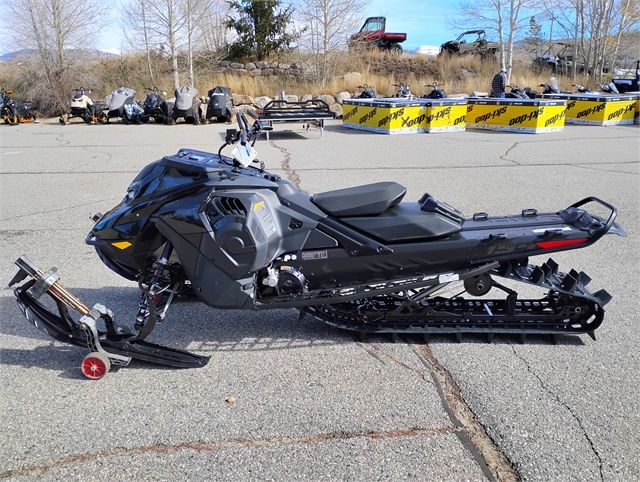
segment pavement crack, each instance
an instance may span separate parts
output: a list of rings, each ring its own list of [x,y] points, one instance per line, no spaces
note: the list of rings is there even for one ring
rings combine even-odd
[[[376,359],[384,365],[386,364],[383,358],[385,358],[397,366],[414,373],[422,380],[431,384],[433,383],[431,376],[419,368],[412,367],[394,355],[373,345],[360,342],[358,344],[370,355]]]
[[[463,429],[456,433],[461,441],[472,454],[485,474],[490,479],[504,482],[518,481],[520,478],[512,463],[492,439],[462,396],[460,389],[451,375],[435,356],[428,345],[424,344],[418,348],[414,348],[414,352],[418,358],[430,371],[434,380],[442,395],[445,408],[450,415],[454,423]]]
[[[509,162],[510,162],[516,165],[521,166],[522,164],[513,159],[507,157],[511,152],[514,149],[519,146],[519,145],[522,141],[520,142],[515,142],[507,149],[503,155],[499,156],[499,159]]]
[[[287,178],[289,179],[296,189],[306,192],[300,188],[301,181],[300,176],[296,171],[291,165],[291,155],[287,149],[276,144],[273,140],[269,140],[269,144],[273,147],[281,152],[284,156],[281,162],[281,167],[284,171]]]
[[[639,176],[640,172],[634,172],[624,171],[612,169],[605,169],[597,167],[587,166],[589,165],[574,164],[573,166],[577,168],[591,170],[596,171],[607,172],[618,173],[628,175]]]
[[[460,428],[446,426],[433,428],[419,427],[412,427],[386,431],[369,430],[365,431],[343,431],[296,436],[278,436],[266,438],[238,439],[228,441],[212,442],[193,441],[176,444],[156,444],[130,448],[118,447],[97,452],[71,455],[37,465],[12,469],[0,473],[0,479],[4,479],[21,476],[42,476],[57,468],[72,464],[87,463],[112,457],[138,455],[151,453],[164,454],[184,451],[211,452],[248,447],[271,447],[301,445],[312,445],[321,443],[362,438],[375,440],[386,439],[395,439],[407,437],[433,437],[460,432]]]
[[[582,421],[580,418],[569,405],[560,398],[544,381],[535,371],[527,359],[517,351],[515,346],[511,346],[514,355],[524,363],[528,372],[532,374],[538,381],[543,389],[555,400],[568,411],[575,420],[588,443],[597,461],[600,475],[600,480],[604,482],[603,465],[603,461],[599,453],[595,447],[595,445],[584,426]]]

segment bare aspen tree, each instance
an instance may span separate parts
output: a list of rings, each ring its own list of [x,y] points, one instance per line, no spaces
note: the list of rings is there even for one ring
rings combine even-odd
[[[74,49],[87,49],[100,29],[100,19],[105,11],[104,2],[97,0],[7,0],[2,3],[11,17],[13,37],[21,47],[35,49],[48,87],[59,110],[64,109],[68,101],[68,96],[74,80],[71,74],[71,67],[76,57],[67,54]]]
[[[228,40],[228,30],[225,25],[225,20],[228,14],[228,5],[222,0],[217,0],[212,2],[202,15],[196,24],[196,28],[200,31],[200,42],[204,50],[209,54],[213,53],[219,55],[223,53],[227,50]]]
[[[153,41],[151,31],[148,24],[148,20],[147,3],[151,0],[130,0],[130,2],[124,5],[124,34],[130,45],[135,49],[137,49],[141,39],[144,44],[146,60],[150,84],[155,85],[155,79],[152,62],[151,54]]]
[[[467,25],[471,22],[496,34],[500,48],[500,65],[507,70],[507,78],[510,79],[513,66],[513,56],[514,44],[521,31],[526,30],[528,23],[528,17],[522,12],[537,5],[537,0],[480,0],[464,4],[462,10],[464,21]]]
[[[332,73],[333,57],[336,52],[345,49],[347,39],[357,28],[363,19],[363,13],[368,3],[368,0],[303,0],[297,5],[296,14],[302,29],[301,46],[313,54],[315,72],[324,87]]]
[[[194,49],[199,44],[202,37],[202,30],[197,27],[201,19],[212,8],[213,0],[182,0],[182,8],[185,19],[185,30],[188,65],[188,86],[194,86],[195,81],[193,57],[194,53]]]
[[[159,42],[162,44],[166,42],[168,46],[171,63],[171,69],[174,87],[176,90],[180,85],[178,61],[180,35],[186,19],[180,4],[180,0],[146,0],[147,14],[147,19],[149,28],[157,37]]]

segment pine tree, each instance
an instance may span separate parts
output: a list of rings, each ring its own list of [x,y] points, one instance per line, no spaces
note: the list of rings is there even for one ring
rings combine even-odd
[[[229,2],[230,8],[236,11],[237,16],[227,18],[226,27],[235,30],[238,38],[230,47],[230,58],[240,59],[249,58],[256,58],[261,61],[271,54],[291,49],[291,44],[298,38],[295,34],[287,30],[291,22],[293,11],[291,6],[282,9],[280,0],[234,0]]]

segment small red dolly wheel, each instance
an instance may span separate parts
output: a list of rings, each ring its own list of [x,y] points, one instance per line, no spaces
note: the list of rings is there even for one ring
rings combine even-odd
[[[98,352],[93,352],[86,355],[81,365],[81,370],[85,377],[94,380],[100,379],[108,373],[111,367],[111,363],[109,359],[105,354]]]

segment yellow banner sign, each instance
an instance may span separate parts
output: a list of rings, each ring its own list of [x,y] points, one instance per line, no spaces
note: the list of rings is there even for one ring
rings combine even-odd
[[[566,107],[564,102],[522,102],[506,103],[502,101],[482,101],[478,102],[470,102],[467,109],[467,123],[468,127],[484,129],[532,133],[555,132],[564,130]]]

